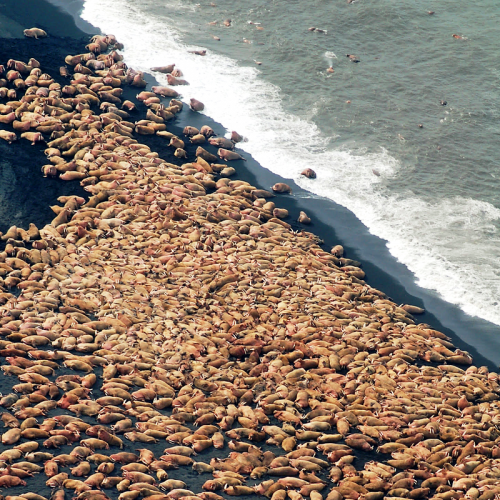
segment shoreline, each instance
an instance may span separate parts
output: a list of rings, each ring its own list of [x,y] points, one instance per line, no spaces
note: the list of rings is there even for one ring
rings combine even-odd
[[[417,318],[418,321],[427,323],[450,336],[461,349],[468,350],[478,363],[497,368],[500,364],[500,327],[478,318],[467,315],[460,308],[441,299],[433,291],[424,289],[418,286],[412,273],[389,253],[385,241],[369,233],[368,229],[348,210],[332,201],[314,195],[298,187],[293,181],[279,177],[261,166],[249,156],[246,162],[237,162],[237,178],[267,189],[276,182],[286,182],[292,187],[293,195],[277,195],[281,207],[289,209],[290,217],[285,220],[293,225],[298,214],[302,209],[313,219],[311,226],[303,228],[316,234],[325,241],[323,248],[327,251],[340,242],[345,248],[347,257],[361,262],[370,285],[383,291],[398,303],[410,303],[426,309],[425,314]],[[59,0],[47,0],[52,19],[58,15],[73,19],[73,27],[66,19],[65,24],[64,36],[68,36],[68,31],[76,39],[80,39],[100,31],[79,17],[83,4],[80,0],[74,0],[68,4]],[[220,135],[224,135],[225,130],[222,125],[213,121],[208,116],[183,110],[176,120],[174,126],[181,131],[185,125],[201,126],[205,124],[210,126]],[[152,76],[146,74],[145,78],[149,87],[157,83]],[[41,13],[46,10],[41,8],[37,15],[42,15],[40,23],[46,23],[45,19]]]

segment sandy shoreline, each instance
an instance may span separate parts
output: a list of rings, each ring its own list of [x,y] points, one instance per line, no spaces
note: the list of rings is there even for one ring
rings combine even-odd
[[[323,199],[313,199],[292,183],[293,196],[279,195],[272,199],[291,213],[287,223],[273,218],[270,209],[260,205],[258,190],[282,181],[252,160],[231,162],[238,174],[231,181],[218,177],[219,166],[195,158],[196,147],[183,134],[184,126],[209,126],[220,136],[223,126],[187,108],[171,107],[176,116],[167,129],[185,140],[189,163],[175,159],[164,136],[137,134],[137,120],[144,117],[144,104],[124,119],[91,108],[93,94],[82,84],[75,100],[49,101],[44,95],[11,104],[21,118],[51,106],[58,125],[69,123],[52,146],[60,148],[49,160],[42,158],[43,147],[24,141],[1,145],[0,157],[15,178],[5,196],[26,195],[18,202],[16,219],[6,205],[1,223],[4,232],[11,223],[26,229],[35,209],[39,231],[11,229],[0,262],[5,290],[1,297],[0,355],[5,359],[0,380],[3,432],[0,456],[5,473],[0,480],[14,496],[28,491],[61,500],[60,485],[78,500],[134,500],[155,495],[155,499],[223,500],[227,495],[297,500],[382,499],[385,495],[420,499],[451,490],[450,480],[464,477],[466,488],[453,482],[454,499],[479,481],[479,472],[495,479],[500,463],[498,419],[499,375],[471,364],[468,349],[477,365],[490,364],[428,313],[414,318],[399,303],[430,306],[408,293],[399,278],[406,272],[389,258],[382,242],[368,235],[347,211]],[[63,85],[68,82],[57,75],[63,54],[83,53],[84,34],[73,27],[73,36],[58,37],[57,30],[44,40],[0,39],[0,60],[36,58]],[[40,176],[41,159],[78,175],[86,187]],[[121,67],[113,76],[100,74],[92,84],[121,92]],[[343,243],[348,259],[362,260],[364,271],[328,252],[332,245]],[[312,226],[302,227],[294,220],[302,209],[313,218]],[[55,203],[56,196],[72,194],[61,199],[55,215],[42,209],[43,203]],[[118,101],[132,98],[139,89],[126,86]],[[52,19],[54,7],[40,3],[42,13]],[[58,22],[68,27],[67,16],[60,13]],[[46,28],[44,17],[32,24]],[[22,476],[27,468],[40,474]],[[72,158],[79,170],[68,170]],[[41,70],[36,83],[44,86]],[[494,349],[491,338],[484,352]]]
[[[280,196],[280,204],[289,210],[291,216],[288,221],[292,223],[300,211],[304,210],[312,217],[313,223],[310,229],[324,240],[326,249],[340,242],[344,245],[348,257],[362,262],[370,284],[376,288],[383,290],[398,303],[413,303],[427,309],[421,320],[451,336],[457,345],[470,351],[478,362],[492,367],[500,365],[500,328],[485,321],[468,316],[458,308],[442,300],[430,291],[422,289],[415,284],[413,275],[390,255],[383,240],[373,236],[348,210],[325,199],[315,197],[292,183],[293,197]],[[37,9],[25,20],[14,2],[6,2],[5,16],[11,16],[14,28],[7,29],[7,36],[21,37],[21,22],[53,29],[53,34],[59,37],[83,40],[97,30],[77,16],[83,4],[76,0],[69,3],[56,0],[50,0],[50,4],[39,3]],[[238,167],[238,177],[251,183],[267,188],[282,179],[263,168],[251,158]],[[207,123],[220,135],[226,131],[220,124],[214,122],[208,117],[183,110],[174,126],[181,130],[187,124],[200,125]],[[30,213],[51,215],[47,207],[40,207]],[[0,25],[0,33],[5,34],[6,27],[5,23]],[[16,43],[11,38],[9,50],[15,49]],[[153,77],[145,76],[150,85],[155,83]],[[48,181],[54,185],[53,189],[56,194],[58,181]],[[64,51],[60,39],[53,43]],[[20,210],[20,221],[27,210]],[[5,50],[7,41],[3,40],[0,44]],[[25,54],[21,51],[19,59]],[[69,189],[66,185],[60,189]],[[24,44],[20,41],[18,47]]]

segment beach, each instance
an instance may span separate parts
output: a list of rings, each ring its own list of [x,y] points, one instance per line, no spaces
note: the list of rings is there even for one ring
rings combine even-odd
[[[93,110],[83,96],[105,95],[80,92],[81,110],[75,100],[69,123],[83,132],[68,154],[70,139],[61,133],[52,144],[54,160],[45,158],[46,143],[32,145],[25,139],[0,144],[2,175],[0,230],[12,233],[4,248],[5,271],[11,284],[4,294],[2,355],[10,362],[1,378],[3,414],[21,420],[38,418],[26,433],[2,438],[3,461],[12,462],[22,457],[7,454],[20,439],[53,439],[45,448],[57,448],[26,462],[51,462],[43,474],[27,478],[29,492],[60,499],[58,491],[75,489],[77,499],[138,498],[174,491],[169,498],[187,497],[216,500],[218,494],[302,498],[339,500],[343,498],[405,496],[422,487],[411,499],[452,490],[457,498],[480,481],[471,457],[486,457],[491,475],[496,472],[498,375],[494,371],[500,359],[498,326],[473,317],[416,285],[413,274],[390,255],[384,241],[372,235],[351,212],[261,167],[252,157],[236,147],[245,159],[228,162],[237,172],[228,178],[218,175],[225,164],[201,136],[203,152],[189,142],[186,126],[222,137],[227,129],[206,115],[169,103],[174,116],[160,134],[132,135],[127,126],[145,117],[146,107],[134,97],[158,83],[150,74],[143,74],[145,88],[123,86],[117,102],[134,101],[138,109],[124,116]],[[63,86],[68,82],[58,74],[66,55],[85,53],[84,46],[97,31],[78,17],[80,3],[70,3],[69,13],[42,1],[29,16],[18,15],[17,4],[8,2],[0,20],[0,61],[38,59],[42,69]],[[67,182],[41,172],[42,165],[67,165],[71,156],[81,170],[70,169],[78,180]],[[454,473],[473,482],[436,492],[450,478],[436,474],[448,462]],[[69,467],[85,465],[88,487],[69,482]],[[169,134],[181,139],[188,159],[179,160],[165,138]],[[434,455],[446,448],[442,456],[407,455],[424,438]],[[39,40],[22,37],[22,29],[37,26],[50,35]],[[272,194],[271,186],[287,182],[292,194]],[[289,217],[278,219],[266,202],[288,211]],[[306,450],[321,450],[324,459],[297,461],[311,455]],[[310,226],[296,222],[302,210],[313,220]],[[23,442],[25,458],[40,447]],[[86,438],[82,450],[68,458],[78,440]],[[37,225],[39,236],[24,235],[30,223]],[[208,467],[227,473],[216,474],[212,492]],[[386,481],[378,490],[369,471]],[[26,493],[25,485],[16,484],[8,493]],[[387,461],[384,465],[371,472],[369,463]],[[418,487],[396,482],[412,477]],[[160,107],[157,113],[152,123],[163,124]],[[376,418],[383,408],[387,422]],[[228,451],[222,429],[231,440]],[[102,42],[112,50],[113,39]],[[199,453],[194,464],[191,449]]]

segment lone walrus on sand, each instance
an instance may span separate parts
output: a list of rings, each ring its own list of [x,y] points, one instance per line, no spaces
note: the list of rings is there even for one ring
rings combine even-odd
[[[38,28],[33,28],[29,29],[25,29],[23,32],[26,37],[30,37],[38,39],[38,38],[42,38],[47,37],[47,33],[42,29]]]

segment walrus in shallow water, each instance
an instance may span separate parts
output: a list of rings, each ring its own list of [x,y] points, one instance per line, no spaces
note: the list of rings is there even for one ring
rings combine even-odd
[[[204,104],[196,99],[192,98],[190,100],[190,107],[193,111],[197,111],[199,112],[204,110]]]
[[[245,138],[235,131],[233,131],[232,130],[230,139],[234,142],[236,143],[241,142],[245,140]]]
[[[156,67],[151,68],[151,71],[156,71],[165,74],[170,73],[174,70],[175,64],[171,64],[171,65]]]
[[[302,175],[308,178],[312,178],[312,179],[316,178],[316,174],[314,170],[310,168],[307,168],[301,172],[301,176]]]
[[[189,84],[186,80],[178,78],[170,74],[167,74],[167,81],[169,85],[189,85]]]
[[[26,37],[32,37],[37,39],[47,37],[47,33],[43,30],[39,28],[33,28],[29,29],[25,29],[23,32]]]

